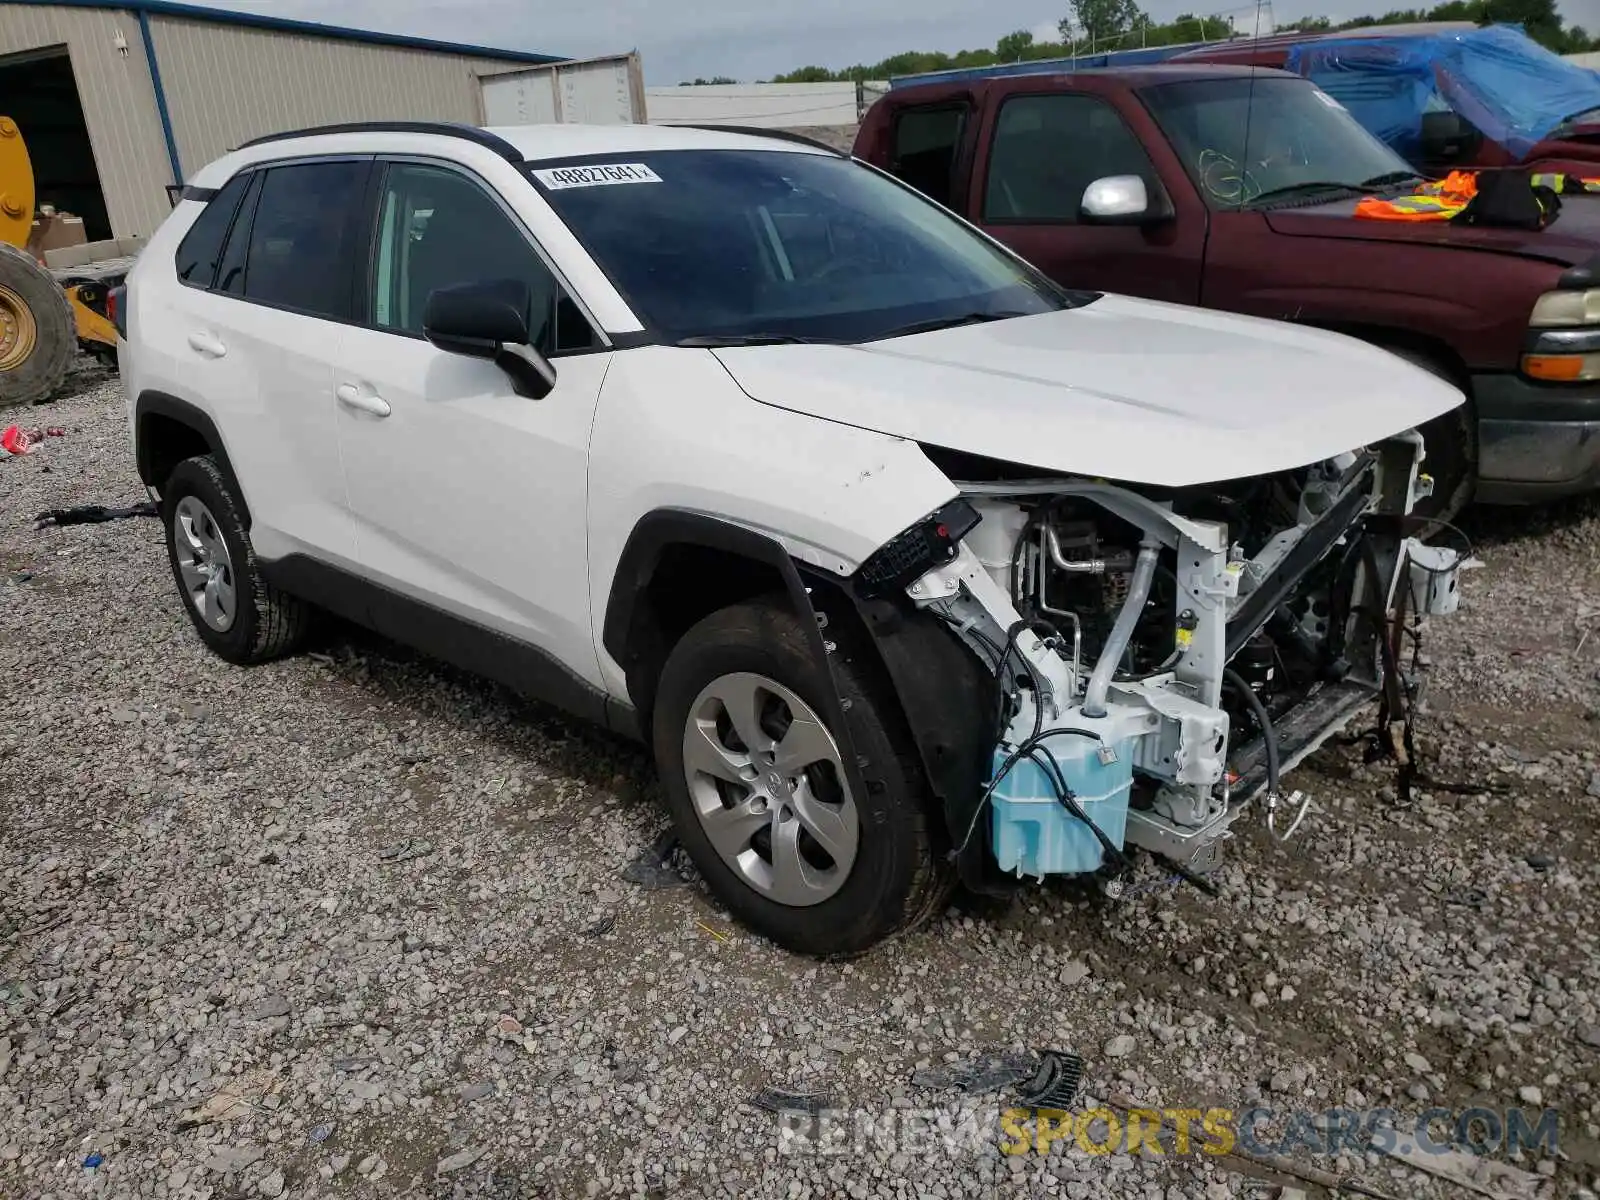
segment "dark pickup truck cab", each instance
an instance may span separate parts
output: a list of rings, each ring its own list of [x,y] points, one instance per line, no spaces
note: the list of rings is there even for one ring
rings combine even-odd
[[[1458,385],[1469,401],[1440,427],[1425,430],[1437,514],[1454,511],[1471,498],[1492,503],[1526,503],[1600,488],[1600,197],[1566,196],[1558,217],[1539,231],[1356,216],[1363,197],[1400,198],[1419,183],[1410,167],[1310,80],[1282,71],[1197,63],[955,81],[892,89],[867,112],[853,154],[893,174],[963,216],[1065,285],[1316,325],[1379,343]],[[1126,347],[1130,355],[1160,355],[1160,345]],[[1284,403],[1294,403],[1295,380],[1284,379]]]

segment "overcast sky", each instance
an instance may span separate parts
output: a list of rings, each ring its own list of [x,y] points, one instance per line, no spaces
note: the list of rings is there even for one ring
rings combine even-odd
[[[840,68],[910,49],[954,51],[991,45],[1013,29],[1031,29],[1042,39],[1066,10],[1065,0],[861,0],[809,0],[791,4],[760,0],[700,0],[694,5],[653,0],[594,0],[588,3],[543,3],[526,0],[345,0],[331,19],[321,0],[212,0],[215,6],[422,36],[577,57],[638,49],[642,56],[647,83],[653,85],[721,74],[749,82],[809,64]],[[1345,18],[1401,7],[1425,6],[1424,0],[1280,0],[1269,10],[1280,22],[1311,14]],[[1214,13],[1244,3],[1235,20],[1242,31],[1252,29],[1255,19],[1249,0],[1145,0],[1144,7],[1158,22],[1188,11]],[[1557,0],[1568,21],[1600,33],[1600,0]]]

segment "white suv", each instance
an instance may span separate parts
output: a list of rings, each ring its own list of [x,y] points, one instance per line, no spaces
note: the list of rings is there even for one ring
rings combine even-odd
[[[650,743],[679,836],[715,894],[751,927],[802,953],[855,953],[935,912],[955,882],[999,894],[1046,875],[1095,874],[1114,885],[1137,847],[1203,875],[1236,817],[1254,800],[1281,823],[1279,776],[1374,697],[1407,695],[1392,649],[1397,620],[1454,604],[1452,556],[1421,558],[1403,515],[1426,489],[1414,427],[1462,402],[1459,392],[1401,359],[1334,333],[1060,288],[996,242],[885,173],[805,140],[698,128],[377,124],[306,131],[251,143],[202,169],[139,260],[120,303],[121,362],[139,471],[161,501],[175,581],[198,635],[225,660],[244,665],[293,650],[322,608]]]

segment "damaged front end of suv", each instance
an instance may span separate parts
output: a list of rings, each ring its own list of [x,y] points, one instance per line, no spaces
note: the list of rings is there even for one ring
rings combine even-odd
[[[852,581],[856,601],[900,696],[946,822],[963,881],[974,890],[1002,894],[1028,878],[1098,875],[1116,895],[1134,847],[1154,853],[1193,879],[1215,868],[1234,822],[1255,805],[1273,838],[1288,840],[1307,813],[1309,798],[1284,791],[1283,776],[1375,700],[1385,722],[1405,718],[1419,682],[1413,647],[1427,618],[1454,611],[1460,555],[1412,537],[1414,503],[1427,493],[1420,436],[1411,431],[1297,470],[1175,489],[1070,477],[1039,478],[1005,464],[924,447],[961,494],[864,562]]]

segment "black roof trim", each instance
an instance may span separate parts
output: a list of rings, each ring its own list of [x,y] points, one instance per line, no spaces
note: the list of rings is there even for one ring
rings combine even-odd
[[[776,129],[710,124],[682,124],[674,122],[675,127],[690,128],[710,132],[737,134],[760,138],[767,138],[801,144],[824,150],[836,156],[849,158],[849,154],[823,141],[783,129]]]
[[[238,148],[243,149],[280,141],[324,135],[362,133],[417,133],[454,137],[473,142],[494,152],[512,164],[520,165],[525,161],[521,151],[502,138],[481,128],[461,123],[416,121],[374,121],[348,123],[306,128],[266,135],[245,142]]]

